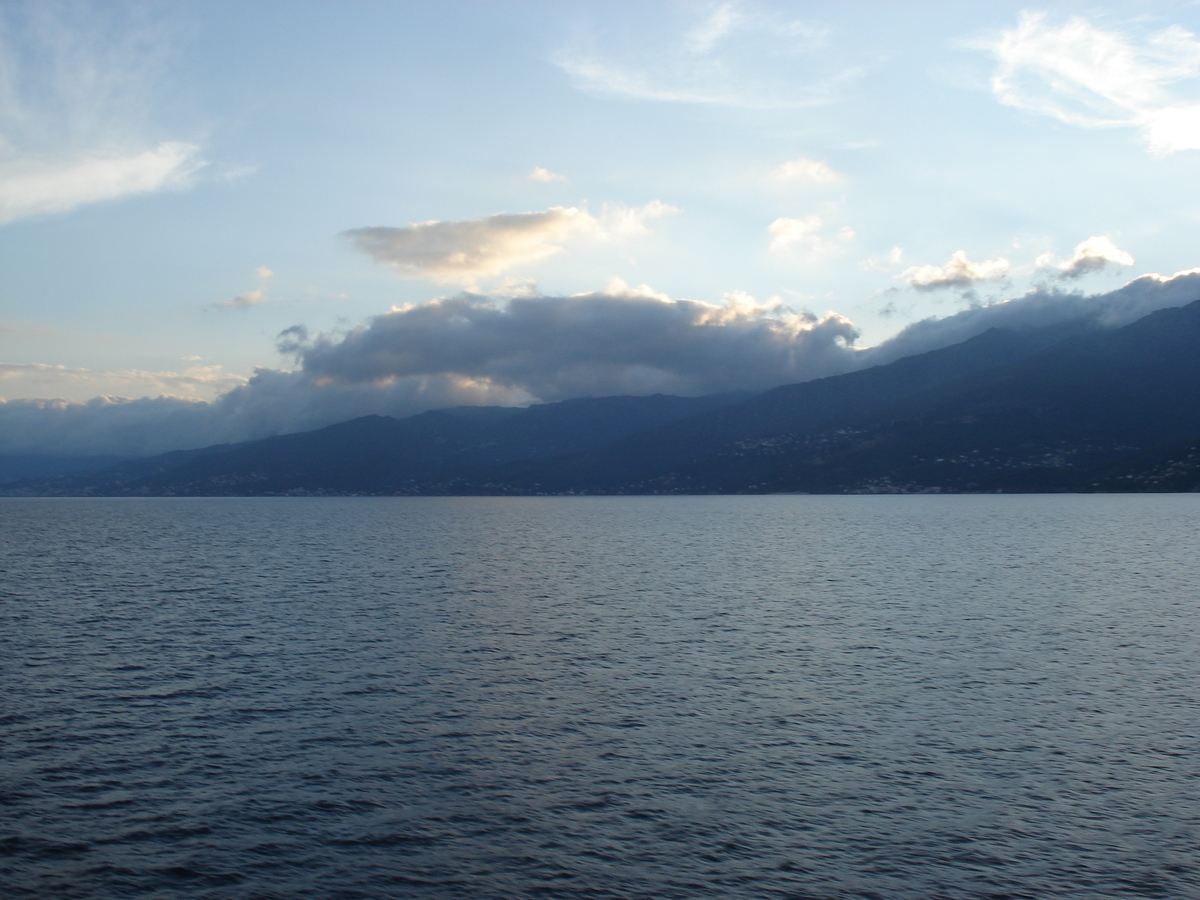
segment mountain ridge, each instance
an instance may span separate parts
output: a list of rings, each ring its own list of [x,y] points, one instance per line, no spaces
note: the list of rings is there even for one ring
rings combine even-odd
[[[1200,434],[1200,300],[1181,307],[1162,309],[1118,329],[1100,330],[1081,322],[1023,331],[993,329],[958,344],[848,374],[783,386],[752,396],[582,398],[520,409],[470,407],[429,412],[400,420],[370,415],[314,431],[133,461],[103,471],[9,484],[7,494],[108,495],[726,493],[801,492],[831,493],[1194,489],[1184,451],[1169,449]]]

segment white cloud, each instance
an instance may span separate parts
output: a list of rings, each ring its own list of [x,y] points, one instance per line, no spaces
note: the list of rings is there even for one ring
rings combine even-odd
[[[448,222],[432,221],[400,227],[374,227],[351,230],[344,234],[357,248],[408,277],[427,277],[441,283],[474,284],[479,277],[499,274],[519,264],[538,261],[561,251],[565,242],[580,234],[602,239],[618,239],[646,232],[645,220],[676,212],[675,208],[656,200],[639,207],[605,203],[598,218],[583,208],[558,206],[543,211],[493,215],[480,219]]]
[[[825,162],[804,157],[799,157],[779,165],[772,172],[772,177],[775,181],[785,183],[805,183],[819,185],[830,185],[841,184],[844,180],[844,176],[834,170]]]
[[[717,7],[708,18],[684,36],[684,43],[695,53],[707,53],[714,49],[718,42],[727,36],[744,21],[745,17],[733,2],[726,2]]]
[[[713,8],[697,21],[664,35],[646,26],[646,22],[602,40],[606,49],[596,50],[596,39],[578,42],[559,51],[553,61],[567,73],[576,87],[590,93],[642,100],[720,105],[759,109],[778,109],[808,107],[829,102],[841,85],[861,72],[821,53],[826,44],[826,31],[800,20],[789,19],[750,8],[741,3],[727,2]],[[609,16],[610,26],[617,17]]]
[[[394,267],[401,275],[432,278],[441,283],[471,283],[479,276],[498,274],[519,263],[538,261],[562,250],[562,243],[577,232],[596,228],[596,221],[586,210],[572,207],[553,207],[544,211],[496,215],[474,220],[445,222],[431,221],[400,227],[374,227],[351,230],[345,233],[355,246],[378,262]]]
[[[893,271],[903,265],[903,252],[901,247],[897,246],[891,249],[886,256],[882,258],[876,257],[871,257],[861,262],[862,268],[883,272],[888,272]]]
[[[272,302],[272,298],[266,296],[264,284],[274,276],[274,272],[266,266],[258,266],[253,273],[260,283],[258,288],[238,294],[232,299],[212,304],[218,308],[244,309]]]
[[[230,300],[221,302],[215,305],[222,307],[243,309],[269,302],[262,288],[256,289],[239,294]]]
[[[898,277],[907,281],[909,285],[919,291],[932,291],[941,289],[956,288],[968,289],[978,282],[998,279],[1003,277],[1011,267],[1007,259],[999,258],[977,262],[971,262],[964,251],[960,250],[954,253],[949,261],[943,266],[927,265],[910,267],[902,272]]]
[[[1152,155],[1163,156],[1183,150],[1200,149],[1200,101],[1194,85],[1187,95],[1179,95],[1168,88],[1200,76],[1200,44],[1191,33],[1176,25],[1136,45],[1120,32],[1101,30],[1079,16],[1060,27],[1049,26],[1044,13],[1023,13],[1016,27],[1003,33],[999,40],[981,46],[992,51],[1000,64],[991,84],[996,97],[1006,105],[1046,114],[1072,125],[1099,128],[1128,127],[1140,129]]]
[[[529,181],[546,183],[553,182],[561,182],[566,181],[566,176],[556,173],[542,167],[535,167],[528,175]]]
[[[644,234],[648,231],[646,220],[674,214],[679,212],[678,208],[654,199],[643,206],[631,206],[605,203],[602,207],[598,222],[599,235],[611,239],[619,239]]]
[[[188,185],[192,175],[205,163],[198,157],[199,147],[183,143],[163,143],[156,148],[129,156],[91,157],[61,161],[45,161],[27,158],[0,162],[0,225],[35,215],[67,212],[83,205]]]
[[[1037,258],[1036,264],[1039,269],[1057,269],[1059,279],[1077,279],[1087,274],[1101,270],[1110,265],[1132,266],[1136,261],[1132,255],[1116,246],[1110,239],[1104,236],[1093,236],[1078,244],[1072,257],[1066,260],[1059,260],[1051,253],[1043,254]]]
[[[771,236],[770,250],[776,253],[798,255],[814,261],[837,255],[845,250],[845,245],[856,236],[851,226],[843,226],[832,234],[822,233],[825,225],[821,217],[815,213],[802,218],[782,217],[776,219],[768,227],[768,232]]]
[[[155,89],[162,79],[156,61],[167,41],[161,35],[120,20],[121,10],[107,7],[67,7],[56,4],[27,4],[21,11],[0,9],[0,225],[33,216],[68,212],[85,205],[187,186],[205,163],[194,143],[150,137],[157,129],[150,124]]]
[[[233,167],[212,175],[213,179],[228,183],[235,183],[243,180],[257,173],[260,167],[256,164],[254,165],[244,165]]]
[[[509,276],[502,279],[488,291],[492,296],[504,298],[521,297],[531,297],[540,296],[535,279]]]

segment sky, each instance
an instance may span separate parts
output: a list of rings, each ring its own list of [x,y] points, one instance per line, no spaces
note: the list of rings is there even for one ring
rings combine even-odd
[[[751,390],[832,374],[945,344],[992,325],[1093,313],[1111,324],[1200,295],[1200,255],[1200,6],[1192,2],[1081,4],[797,2],[270,2],[71,3],[7,1],[0,12],[0,452],[145,453],[315,427],[368,412],[402,415],[462,403],[520,404],[593,394]]]

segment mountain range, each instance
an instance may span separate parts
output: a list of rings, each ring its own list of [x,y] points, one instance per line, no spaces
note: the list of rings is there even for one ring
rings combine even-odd
[[[429,412],[401,420],[371,415],[314,431],[127,461],[101,470],[19,480],[3,486],[8,495],[174,496],[359,494],[470,495],[721,493],[849,493],[1199,490],[1200,479],[1200,306],[1200,302],[1158,311],[1122,328],[1102,331],[1085,322],[1019,331],[992,329],[965,342],[857,372],[776,388],[757,395],[733,394],[690,398],[662,396],[585,398],[521,408],[467,407]]]

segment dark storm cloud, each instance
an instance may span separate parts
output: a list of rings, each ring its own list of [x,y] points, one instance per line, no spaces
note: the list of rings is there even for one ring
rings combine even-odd
[[[587,395],[664,392],[694,394],[741,389],[759,389],[853,369],[856,328],[842,316],[792,313],[732,295],[720,304],[671,300],[649,291],[626,291],[559,297],[517,298],[501,306],[477,296],[460,295],[390,312],[338,339],[320,338],[295,346],[305,374],[343,384],[422,376],[456,376],[522,390],[543,401]]]

